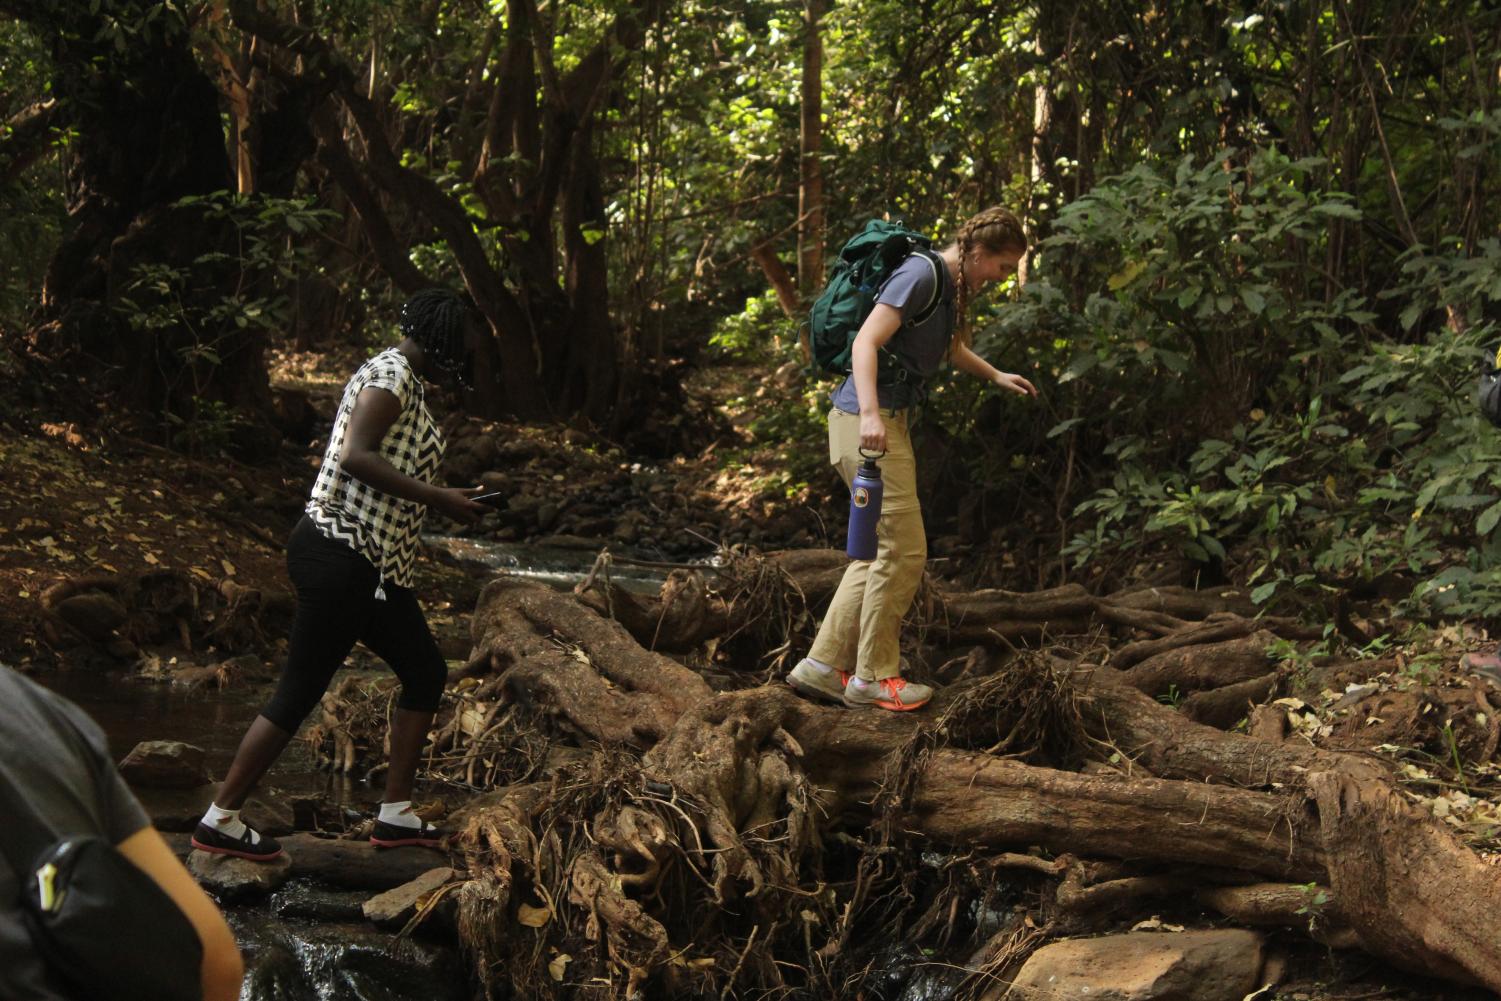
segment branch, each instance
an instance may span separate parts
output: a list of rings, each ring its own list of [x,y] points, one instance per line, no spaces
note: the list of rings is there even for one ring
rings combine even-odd
[[[0,185],[6,185],[43,155],[48,147],[46,143],[59,112],[57,99],[49,99],[29,106],[8,119],[0,131]]]
[[[1358,37],[1344,0],[1339,0],[1337,6],[1347,34],[1357,70],[1371,106],[1373,123],[1378,139],[1384,163],[1388,193],[1399,230],[1409,247],[1417,246],[1420,242],[1407,209],[1384,128],[1380,106],[1361,51]],[[1444,302],[1447,326],[1455,333],[1463,333],[1470,325],[1459,304],[1448,301],[1447,291],[1440,285],[1439,293]]]
[[[489,260],[466,211],[430,179],[402,165],[388,141],[373,102],[358,92],[353,72],[330,45],[311,30],[277,20],[259,10],[255,0],[230,0],[231,15],[240,28],[301,55],[309,71],[327,75],[334,83],[337,96],[351,116],[366,148],[368,171],[377,185],[430,220],[452,249],[472,298],[497,331],[527,329],[525,313]],[[535,370],[541,363],[533,349],[527,367]]]
[[[435,284],[412,263],[406,248],[396,234],[374,191],[367,185],[349,152],[341,130],[326,107],[314,119],[314,130],[319,139],[318,162],[325,167],[344,193],[360,218],[379,265],[398,288],[408,295]]]
[[[792,318],[801,315],[795,285],[789,272],[767,243],[759,243],[751,248],[751,256],[761,268],[776,293],[779,304],[787,317]]]

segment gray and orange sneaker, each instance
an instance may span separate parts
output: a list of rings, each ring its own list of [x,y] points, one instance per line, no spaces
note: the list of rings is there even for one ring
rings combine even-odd
[[[789,673],[786,680],[789,685],[802,695],[842,704],[846,685],[852,677],[852,673],[830,667],[810,658],[803,658]]]
[[[1494,684],[1501,685],[1501,651],[1494,651],[1489,653],[1473,652],[1464,654],[1460,660],[1460,666],[1462,670],[1478,675]]]
[[[851,679],[845,687],[842,698],[845,705],[855,709],[878,708],[890,711],[910,711],[920,708],[932,698],[933,690],[930,686],[909,682],[898,676],[868,682],[856,677]]]

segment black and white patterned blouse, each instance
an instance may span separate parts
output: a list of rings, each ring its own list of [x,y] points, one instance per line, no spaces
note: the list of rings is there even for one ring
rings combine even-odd
[[[393,347],[367,360],[346,385],[325,454],[305,511],[323,535],[345,543],[369,559],[380,572],[381,581],[411,588],[425,505],[381,492],[342,470],[340,460],[355,403],[363,389],[373,387],[389,391],[400,400],[401,411],[379,445],[378,453],[402,474],[431,483],[444,452],[444,440],[425,403],[423,384],[402,353]],[[376,598],[385,599],[383,586],[377,587]]]

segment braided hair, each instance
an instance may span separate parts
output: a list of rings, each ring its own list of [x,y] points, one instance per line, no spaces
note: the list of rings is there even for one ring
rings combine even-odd
[[[965,264],[971,252],[977,245],[985,251],[998,254],[1008,251],[1024,253],[1029,245],[1020,220],[1013,212],[1003,207],[993,206],[974,215],[961,226],[955,241],[958,247],[960,280],[957,292],[956,313],[957,324],[956,341],[966,346],[970,343],[971,327],[968,312],[970,294],[965,273]]]
[[[423,351],[424,359],[436,369],[453,376],[462,388],[470,388],[466,370],[470,359],[465,343],[465,322],[474,315],[474,310],[465,297],[448,288],[433,288],[420,291],[411,297],[400,309],[399,325],[402,334],[416,342]]]

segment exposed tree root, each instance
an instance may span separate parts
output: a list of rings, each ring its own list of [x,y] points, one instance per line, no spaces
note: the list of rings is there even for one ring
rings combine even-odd
[[[1446,829],[1407,800],[1377,758],[1252,738],[1193,722],[1187,713],[1228,726],[1283,680],[1264,657],[1271,635],[1216,603],[1134,594],[1129,603],[1063,588],[1040,596],[930,594],[929,642],[979,643],[942,670],[962,680],[917,714],[858,713],[811,704],[780,683],[715,693],[698,673],[652,649],[639,633],[670,621],[669,596],[735,629],[736,597],[683,579],[628,615],[597,589],[581,599],[503,580],[487,587],[475,616],[472,669],[438,723],[434,770],[511,782],[544,775],[474,809],[463,839],[472,879],[458,894],[462,932],[487,980],[518,995],[626,998],[634,994],[849,993],[872,969],[861,942],[923,940],[955,944],[980,931],[961,902],[990,898],[1000,870],[1019,867],[1056,886],[1049,924],[988,930],[973,965],[996,976],[1051,928],[1073,928],[1163,894],[1192,899],[1242,922],[1290,924],[1334,945],[1354,945],[1426,974],[1501,988],[1501,948],[1485,930],[1501,898],[1501,881]],[[762,591],[757,612],[785,617],[775,631],[759,633],[774,659],[836,567],[819,558],[782,554],[778,570],[739,577]],[[1125,671],[1009,649],[1013,638],[1053,636],[1057,626],[1117,629],[1157,636],[1116,650]],[[1164,682],[1193,688],[1180,712],[1144,693]],[[1202,612],[1214,619],[1166,631],[1181,616]],[[545,746],[561,739],[578,745],[569,755]],[[1065,859],[1019,854],[1034,846]],[[1474,713],[1477,695],[1454,692]],[[985,995],[978,973],[967,996]],[[1302,628],[1273,622],[1280,636]]]
[[[1264,676],[1272,666],[1267,654],[1268,647],[1274,636],[1266,631],[1256,631],[1242,638],[1173,648],[1143,660],[1125,672],[1128,683],[1149,695],[1160,696],[1175,690],[1184,694],[1218,688]]]
[[[1325,887],[1308,884],[1259,883],[1239,886],[1201,886],[1194,891],[1197,899],[1238,923],[1247,925],[1303,928],[1317,941],[1334,948],[1365,948],[1359,936],[1348,927],[1339,905]]]
[[[849,563],[843,553],[831,550],[798,550],[761,555],[727,551],[713,575],[676,569],[657,596],[643,597],[613,586],[607,576],[594,572],[580,589],[580,600],[602,614],[617,619],[646,649],[683,653],[711,641],[727,647],[747,639],[762,658],[780,664],[790,648],[807,639]],[[1238,591],[1197,592],[1184,588],[1139,588],[1099,597],[1074,584],[1027,594],[996,589],[950,592],[926,582],[911,616],[918,633],[943,645],[1035,643],[1045,638],[1081,633],[1100,625],[1153,635],[1154,639],[1124,646],[1111,663],[1120,668],[1163,651],[1225,639],[1244,639],[1259,629],[1290,637],[1316,638],[1318,634],[1288,620],[1241,618],[1252,613],[1250,602]]]
[[[119,662],[129,664],[141,658],[144,648],[166,647],[191,653],[211,648],[242,653],[269,649],[270,640],[285,633],[295,607],[291,594],[280,591],[266,593],[241,585],[231,578],[200,580],[174,569],[162,568],[136,574],[89,574],[60,581],[40,593],[44,635],[54,647],[65,647],[81,641],[103,649]]]
[[[1262,675],[1208,690],[1195,692],[1182,702],[1179,710],[1188,719],[1226,730],[1248,716],[1252,709],[1268,700],[1278,688],[1282,680],[1281,672],[1273,671]]]

